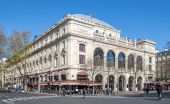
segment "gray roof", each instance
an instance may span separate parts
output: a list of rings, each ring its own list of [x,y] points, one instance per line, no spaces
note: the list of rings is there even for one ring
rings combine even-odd
[[[88,15],[78,14],[70,14],[72,15],[68,14],[68,16],[71,16],[80,18],[90,21],[94,23],[103,25],[108,27],[113,28],[111,25],[103,21]]]

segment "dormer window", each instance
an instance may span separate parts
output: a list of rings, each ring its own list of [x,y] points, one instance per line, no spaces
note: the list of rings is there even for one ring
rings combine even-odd
[[[63,34],[65,34],[65,28],[63,28]]]
[[[65,48],[65,41],[63,41],[63,48]]]
[[[149,63],[152,63],[152,57],[149,57]]]
[[[46,37],[46,45],[48,42],[48,37]]]
[[[53,36],[51,34],[50,38],[52,39],[49,41],[52,41]]]
[[[57,34],[57,39],[59,37],[59,33],[57,31],[56,36]]]
[[[109,34],[109,37],[113,36],[111,35],[113,34]]]
[[[97,33],[100,31],[96,30],[96,34]]]
[[[43,46],[43,41],[41,41],[41,46]]]

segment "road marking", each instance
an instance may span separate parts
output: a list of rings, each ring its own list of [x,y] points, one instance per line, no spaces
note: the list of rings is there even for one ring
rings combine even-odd
[[[15,100],[8,98],[7,100],[11,101],[15,101]]]
[[[8,100],[3,99],[2,101],[4,102],[8,102]]]
[[[47,98],[60,97],[58,96],[34,96],[30,97],[24,97],[12,98],[4,99],[0,101],[10,104],[14,104],[15,101],[25,100],[36,99]]]

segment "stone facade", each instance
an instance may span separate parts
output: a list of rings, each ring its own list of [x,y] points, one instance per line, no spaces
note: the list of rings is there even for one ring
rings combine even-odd
[[[120,31],[114,28],[106,22],[102,21],[90,16],[79,14],[68,14],[61,19],[58,23],[53,25],[46,31],[35,39],[30,45],[27,51],[30,55],[26,58],[27,65],[26,72],[29,77],[28,80],[31,83],[38,84],[38,86],[44,85],[48,84],[49,81],[53,82],[53,85],[83,85],[87,85],[91,86],[92,80],[94,78],[95,88],[105,89],[108,82],[110,87],[113,91],[121,91],[142,90],[144,83],[150,80],[154,80],[155,76],[155,42],[146,39],[134,41],[128,38],[122,38]],[[19,71],[15,67],[17,66],[12,66],[7,70],[13,70],[8,75],[7,80],[15,83],[22,83]],[[88,80],[86,81],[77,81],[79,80]],[[20,72],[24,72],[23,68]]]
[[[170,50],[166,50],[161,52],[156,53],[156,77],[158,81],[166,82],[170,82],[170,69],[169,71],[170,67]]]

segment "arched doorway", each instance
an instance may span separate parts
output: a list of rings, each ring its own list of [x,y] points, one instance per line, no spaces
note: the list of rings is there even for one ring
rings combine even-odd
[[[138,91],[142,90],[142,77],[140,75],[137,79],[137,89]]]
[[[103,76],[101,74],[97,74],[95,78],[95,81],[99,83],[102,83]]]
[[[124,91],[125,89],[125,78],[122,74],[119,78],[119,91]]]
[[[111,88],[111,90],[114,90],[114,81],[115,79],[113,75],[109,75],[109,88]]]
[[[128,85],[129,91],[133,91],[133,84],[134,80],[133,76],[130,76],[129,78]]]
[[[95,82],[100,83],[102,84],[103,80],[103,76],[101,74],[97,74],[95,77]],[[99,85],[94,88],[98,89],[102,89],[102,85]]]

